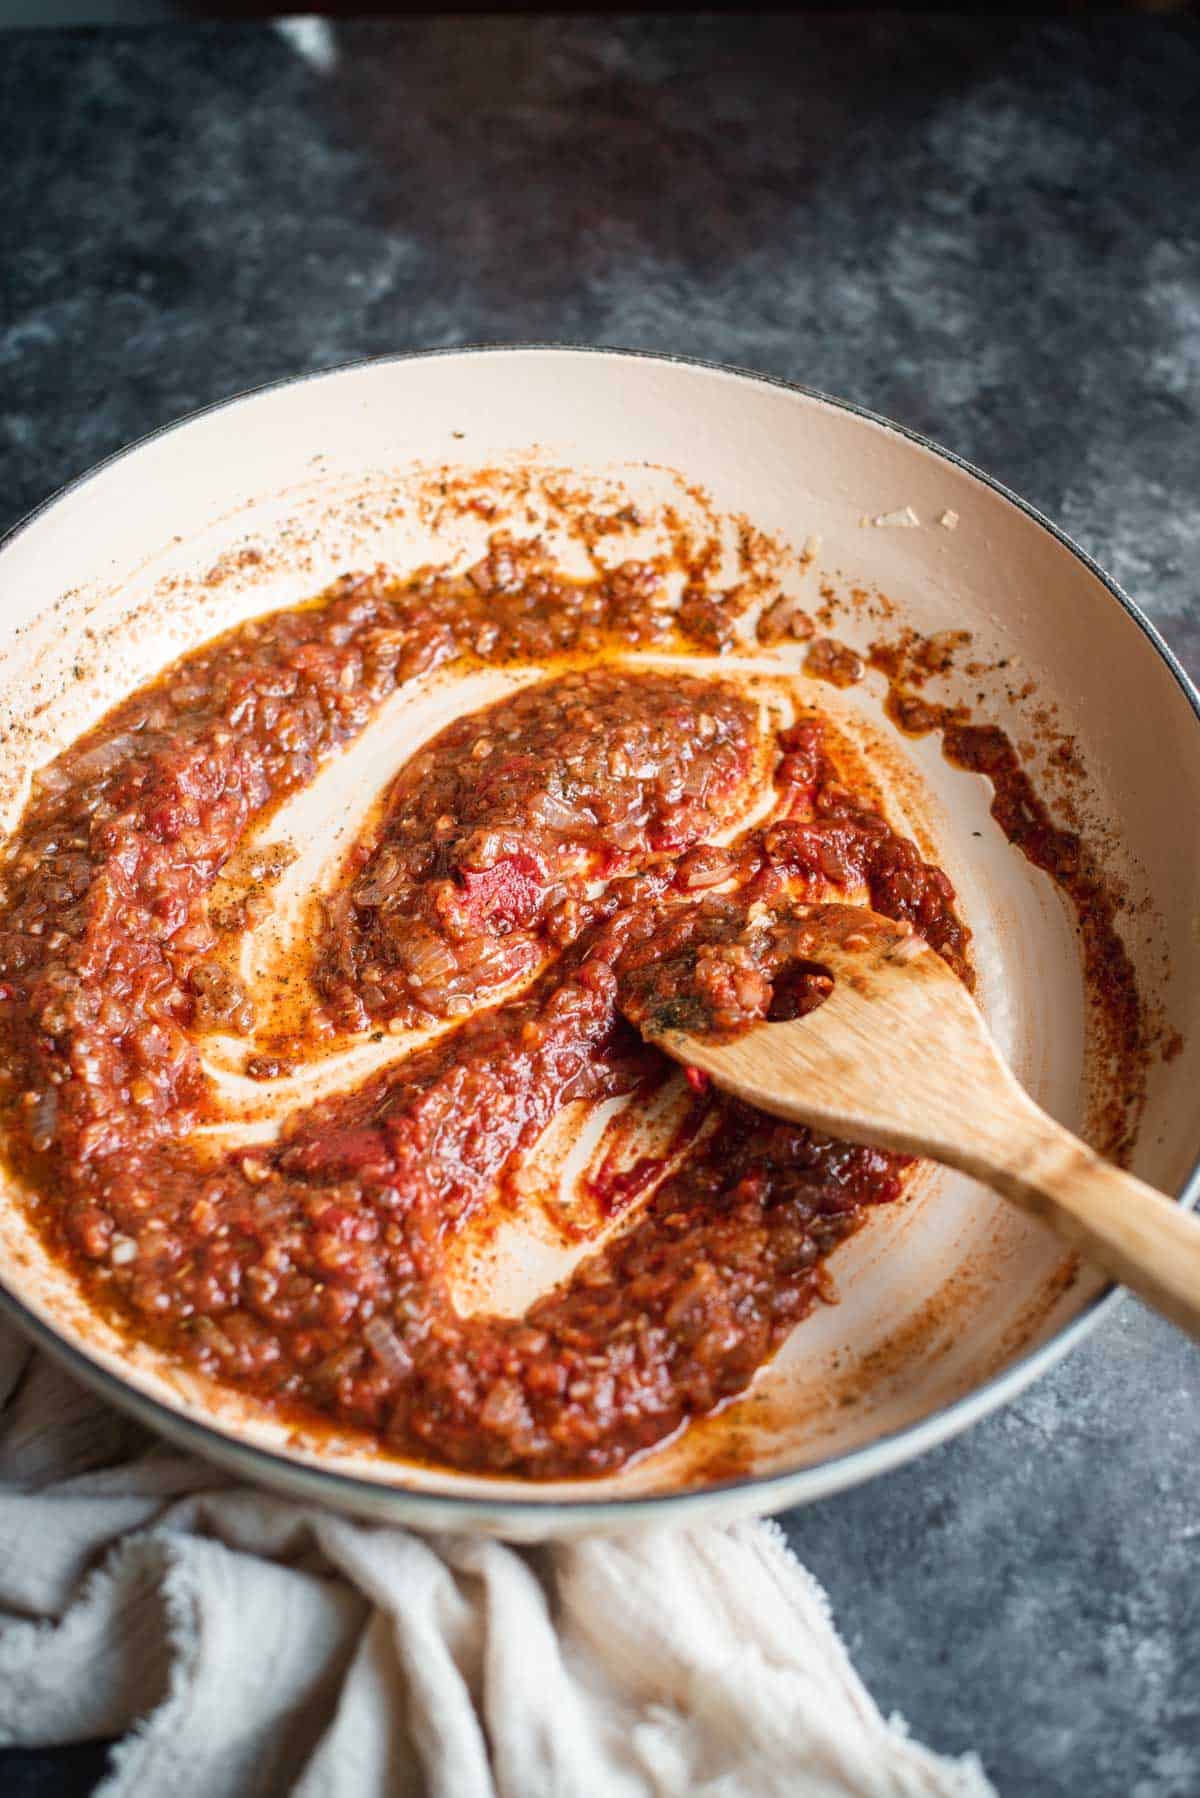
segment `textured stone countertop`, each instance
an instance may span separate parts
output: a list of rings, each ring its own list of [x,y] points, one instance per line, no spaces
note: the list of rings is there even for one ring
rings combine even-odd
[[[1195,674],[1200,660],[1200,37],[1196,22],[1112,18],[1089,27],[890,15],[844,18],[454,19],[317,27],[210,27],[0,36],[0,526],[127,440],[242,387],[372,353],[486,340],[571,339],[683,351],[800,379],[895,416],[984,466],[1059,520],[1142,601]],[[1004,1795],[1190,1798],[1200,1789],[1200,1360],[1182,1340],[1125,1299],[1080,1350],[1009,1409],[903,1471],[784,1519],[792,1542],[827,1585],[859,1668],[878,1699],[942,1749],[977,1748]],[[88,1747],[55,1756],[0,1755],[0,1789],[9,1794],[90,1791],[104,1755]]]

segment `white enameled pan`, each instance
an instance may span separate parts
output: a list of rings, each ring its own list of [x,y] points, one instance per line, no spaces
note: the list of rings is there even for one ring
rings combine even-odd
[[[524,347],[392,358],[270,387],[203,412],[125,451],[48,502],[0,545],[0,829],[18,818],[33,770],[171,658],[240,619],[309,597],[344,569],[473,560],[497,523],[535,521],[568,563],[579,548],[568,527],[571,508],[627,495],[641,512],[640,548],[661,546],[667,508],[736,539],[746,520],[769,537],[813,605],[831,605],[837,635],[860,647],[882,631],[969,632],[972,646],[937,690],[1008,730],[1055,802],[1069,805],[1126,898],[1121,924],[1153,1029],[1171,1054],[1152,1056],[1132,1168],[1156,1186],[1194,1200],[1200,1151],[1200,1044],[1188,1031],[1200,994],[1200,700],[1165,646],[1126,595],[1043,517],[953,456],[883,420],[805,389],[690,361],[614,351]],[[0,1298],[21,1326],[99,1390],[158,1430],[252,1480],[375,1518],[533,1538],[708,1514],[763,1512],[832,1493],[920,1453],[1007,1400],[1061,1356],[1103,1312],[1104,1285],[1087,1272],[1068,1279],[1056,1240],[964,1177],[923,1169],[906,1204],[879,1213],[830,1263],[841,1301],[811,1314],[741,1402],[613,1478],[539,1486],[402,1464],[344,1436],[308,1436],[113,1335],[30,1230],[18,1195],[0,1188]],[[990,816],[988,783],[945,762],[935,738],[903,739],[886,719],[880,675],[842,693],[822,685],[820,699],[871,760],[893,808],[952,874],[974,937],[980,996],[996,1034],[1037,1099],[1075,1130],[1095,1130],[1112,1073],[1092,1042],[1073,921],[1057,889],[1005,840]],[[432,681],[297,813],[317,878],[325,846],[418,742],[484,690]],[[480,1271],[483,1300],[517,1305],[555,1272],[554,1244],[516,1245]],[[1070,794],[1054,789],[1047,755],[1068,736],[1075,746]],[[454,501],[471,492],[489,497],[491,518]]]

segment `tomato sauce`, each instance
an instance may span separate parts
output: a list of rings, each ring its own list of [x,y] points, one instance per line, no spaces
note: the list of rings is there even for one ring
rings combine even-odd
[[[732,681],[621,661],[630,649],[713,650],[727,641],[726,614],[693,591],[676,614],[655,568],[632,564],[588,583],[556,576],[531,548],[500,540],[468,576],[347,577],[314,604],[250,622],[179,662],[41,772],[4,864],[0,926],[0,1124],[37,1224],[96,1304],[127,1333],[286,1414],[360,1428],[396,1454],[536,1479],[605,1473],[741,1391],[821,1293],[823,1258],[904,1183],[905,1160],[764,1117],[696,1082],[674,1173],[646,1163],[609,1183],[621,1230],[518,1319],[456,1310],[448,1270],[453,1244],[564,1105],[653,1092],[676,1073],[625,1018],[664,953],[707,962],[711,1000],[746,1015],[796,1015],[821,989],[813,968],[764,989],[728,949],[749,911],[845,894],[912,923],[965,979],[968,941],[948,879],[839,776],[819,715],[774,729]],[[255,1009],[222,947],[248,913],[209,900],[237,845],[408,683],[447,665],[534,665],[543,677],[446,727],[400,769],[333,889],[320,897],[306,982],[323,1041],[424,1023],[438,1032],[353,1088],[292,1112],[272,1142],[213,1150],[194,1136],[213,1111],[199,1046],[211,1030],[251,1040],[250,1073],[266,1082],[287,1071],[305,1044],[254,1041]],[[774,801],[765,822],[742,817],[764,776]],[[258,904],[288,859],[265,857]]]

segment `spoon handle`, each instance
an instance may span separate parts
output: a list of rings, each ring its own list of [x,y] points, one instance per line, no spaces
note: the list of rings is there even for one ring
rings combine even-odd
[[[1142,1181],[1107,1162],[1030,1102],[1017,1110],[1009,1148],[1000,1155],[993,1145],[987,1150],[987,1164],[968,1169],[1033,1214],[1040,1217],[1090,1261],[1200,1342],[1200,1219]]]

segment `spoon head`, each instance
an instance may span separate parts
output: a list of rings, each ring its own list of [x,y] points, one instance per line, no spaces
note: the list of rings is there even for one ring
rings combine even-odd
[[[831,905],[805,908],[796,915],[805,928],[804,953],[833,976],[833,991],[817,1008],[791,1020],[755,1022],[738,1034],[701,1034],[642,1021],[643,1033],[674,1058],[709,1075],[722,1088],[762,1110],[811,1125],[843,1138],[967,1165],[972,1136],[1002,1126],[1016,1105],[1030,1103],[1001,1059],[972,996],[944,961],[911,927],[858,907]]]

